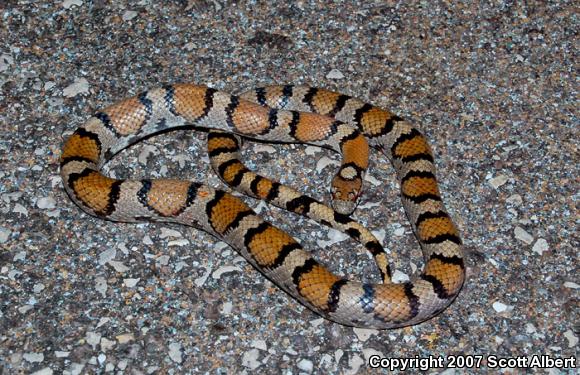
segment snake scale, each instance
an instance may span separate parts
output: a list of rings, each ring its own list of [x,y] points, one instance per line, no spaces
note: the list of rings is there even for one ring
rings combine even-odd
[[[436,179],[433,155],[425,137],[412,125],[398,116],[349,96],[321,89],[303,86],[274,86],[252,90],[239,96],[192,84],[173,84],[147,91],[116,103],[97,113],[74,131],[64,144],[61,156],[61,174],[64,186],[71,199],[87,213],[109,220],[126,222],[157,221],[172,222],[197,227],[228,243],[275,284],[313,311],[330,320],[350,326],[384,329],[416,324],[433,317],[446,308],[459,293],[465,278],[461,241],[457,229],[444,208]],[[288,234],[263,220],[242,201],[228,193],[194,182],[172,179],[119,180],[106,177],[100,172],[102,165],[124,148],[150,135],[186,125],[209,127],[208,149],[213,167],[227,183],[249,194],[343,231],[362,243],[373,255],[383,278],[380,284],[360,283],[335,275],[317,261]],[[364,173],[368,165],[369,145],[385,154],[394,166],[401,186],[402,202],[427,261],[422,273],[403,283],[391,283],[391,274],[383,248],[370,232],[347,215],[353,210],[361,191]],[[250,172],[238,159],[239,138],[229,133],[266,141],[307,143],[328,147],[342,154],[342,164],[332,183],[333,209],[278,183]]]

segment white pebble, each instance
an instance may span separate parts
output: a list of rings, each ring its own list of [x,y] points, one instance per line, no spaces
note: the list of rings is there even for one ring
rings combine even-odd
[[[79,363],[72,363],[70,369],[70,374],[73,375],[77,375],[81,374],[81,373],[84,368],[85,364]]]
[[[145,235],[142,240],[143,244],[148,245],[153,245],[153,242],[150,236],[149,235]]]
[[[181,344],[177,343],[172,343],[170,344],[169,345],[169,350],[168,354],[171,360],[177,363],[181,363],[182,361],[182,355],[181,348],[182,348]]]
[[[96,327],[98,328],[101,327],[110,321],[110,318],[108,317],[101,317],[98,322]]]
[[[183,238],[181,239],[173,240],[168,242],[167,245],[168,247],[177,246],[185,246],[189,245],[189,240]]]
[[[531,235],[521,227],[517,226],[514,231],[515,238],[527,244],[531,244],[533,241],[533,236]]]
[[[565,287],[573,289],[579,289],[580,287],[580,285],[576,283],[568,281],[563,284],[564,286]]]
[[[568,347],[571,348],[577,345],[579,341],[578,337],[575,335],[573,331],[569,329],[564,334],[564,335],[568,341]]]
[[[350,368],[344,372],[346,373],[344,374],[351,375],[357,374],[360,369],[361,366],[365,364],[365,362],[363,358],[362,358],[358,355],[354,354],[349,361],[349,364]]]
[[[38,283],[33,286],[33,292],[36,293],[40,293],[43,289],[44,291],[45,287],[44,284],[40,283]]]
[[[370,336],[378,334],[379,331],[375,329],[354,328],[353,328],[353,330],[357,337],[361,342],[367,341]]]
[[[212,277],[215,279],[220,279],[221,276],[226,273],[236,272],[242,272],[244,271],[240,268],[236,266],[222,266],[216,270],[212,273]]]
[[[140,281],[140,278],[125,278],[123,282],[125,286],[130,288],[136,286],[139,281]]]
[[[163,239],[169,237],[178,238],[182,238],[183,236],[179,231],[172,229],[164,227],[161,228],[161,234],[158,236]]]
[[[338,166],[340,165],[339,161],[330,158],[325,156],[323,156],[323,157],[319,159],[316,166],[316,170],[317,172],[321,172],[326,167],[331,165]]]
[[[541,255],[546,251],[549,249],[549,248],[548,244],[546,240],[542,238],[539,238],[533,246],[532,251],[540,255]]]
[[[326,76],[326,78],[331,79],[340,79],[344,78],[344,76],[343,74],[340,70],[336,69],[332,69]]]
[[[372,233],[377,239],[382,244],[386,236],[386,230],[384,229],[378,229],[380,230],[375,230],[371,231]]]
[[[116,249],[112,248],[109,248],[99,254],[99,265],[103,265],[110,261],[114,259],[116,255]]]
[[[317,327],[324,322],[324,320],[323,318],[320,318],[312,320],[309,322],[312,327]]]
[[[80,6],[84,3],[83,2],[82,0],[66,0],[61,3],[61,4],[65,9],[69,9],[73,6]]]
[[[496,312],[500,313],[508,311],[510,311],[514,308],[511,306],[510,306],[498,301],[495,301],[492,306]]]
[[[36,203],[38,208],[43,209],[54,209],[56,206],[56,202],[54,198],[50,197],[43,197],[38,199]]]
[[[112,260],[107,263],[110,265],[114,268],[116,272],[123,273],[128,271],[130,269],[121,262]]]
[[[138,160],[140,164],[145,165],[146,165],[148,159],[151,154],[157,155],[160,153],[159,152],[158,148],[152,145],[144,145],[141,150],[138,156]]]
[[[369,182],[373,185],[375,186],[379,186],[383,183],[382,182],[371,175],[370,174],[366,174],[364,178],[365,181]]]
[[[395,229],[393,233],[395,234],[393,235],[400,237],[404,235],[405,233],[405,229],[404,227],[400,227],[396,229]]]
[[[271,153],[275,153],[276,151],[276,150],[273,146],[261,144],[255,144],[254,147],[254,152],[258,153],[262,152]]]
[[[256,339],[252,341],[251,345],[252,347],[260,350],[267,351],[267,345],[265,341],[260,339]]]
[[[231,313],[233,309],[233,304],[230,302],[224,302],[221,310],[222,314],[227,315],[231,314]]]
[[[101,350],[106,351],[107,351],[113,348],[116,344],[116,342],[108,339],[104,337],[100,339]]]
[[[244,353],[243,357],[242,358],[242,365],[252,370],[253,370],[260,366],[260,362],[258,362],[259,354],[259,350],[254,348]]]
[[[328,230],[328,236],[329,240],[328,241],[322,240],[318,240],[316,241],[319,247],[325,248],[332,245],[345,240],[350,237],[344,233],[339,231],[332,228]]]
[[[43,353],[36,353],[30,352],[32,353],[24,353],[23,358],[27,361],[32,363],[36,363],[41,362],[44,360],[44,356]]]
[[[98,362],[102,365],[106,360],[106,358],[107,358],[105,354],[101,353],[100,353],[97,358]]]
[[[314,155],[322,150],[322,148],[317,146],[307,146],[305,149],[305,154],[310,156]]]
[[[5,243],[7,242],[12,232],[8,229],[3,227],[0,227],[0,244]]]
[[[385,357],[383,353],[375,349],[371,348],[363,348],[362,351],[364,357],[367,362],[368,362],[371,356],[374,356]]]
[[[521,196],[518,194],[514,194],[512,195],[506,199],[506,202],[517,206],[521,205],[523,201]]]
[[[392,278],[393,282],[398,283],[406,282],[410,280],[410,276],[398,270],[395,270],[392,276]]]
[[[85,338],[86,342],[90,345],[91,345],[94,350],[99,343],[100,345],[101,334],[97,332],[91,331],[90,331],[86,333]]]
[[[200,277],[195,279],[194,282],[197,287],[200,287],[204,285],[207,279],[211,273],[211,268],[207,267],[209,268],[206,268],[206,272]]]
[[[122,18],[124,21],[128,21],[134,19],[139,14],[135,11],[128,10],[123,13]]]
[[[53,370],[51,368],[47,367],[44,368],[35,372],[31,373],[31,375],[51,375],[53,374]]]
[[[28,216],[28,211],[24,206],[19,203],[16,203],[13,208],[13,212],[21,214],[25,216]]]
[[[161,265],[167,265],[169,263],[170,257],[169,255],[162,255],[157,258],[156,262]]]
[[[298,362],[297,367],[302,370],[308,373],[311,373],[313,370],[313,365],[312,361],[305,359],[303,359]]]
[[[337,365],[344,354],[344,351],[341,349],[337,349],[334,353],[334,360]]]
[[[106,292],[108,288],[107,282],[105,278],[101,276],[95,278],[95,290],[101,294],[103,296],[101,297],[106,297]]]
[[[14,63],[14,61],[11,55],[7,54],[4,54],[0,55],[0,72],[2,72],[8,70],[8,67]]]
[[[508,180],[508,177],[505,175],[500,175],[493,178],[492,178],[488,181],[491,186],[497,189],[498,188],[505,184]]]
[[[74,82],[70,85],[63,89],[63,96],[68,97],[73,97],[83,93],[89,93],[89,85],[88,81],[84,78],[75,78]]]
[[[117,364],[117,366],[121,371],[125,370],[128,365],[128,361],[126,359],[122,359],[124,360],[120,360]]]
[[[529,323],[527,323],[526,326],[526,332],[527,334],[531,334],[536,332],[536,328],[533,324]]]

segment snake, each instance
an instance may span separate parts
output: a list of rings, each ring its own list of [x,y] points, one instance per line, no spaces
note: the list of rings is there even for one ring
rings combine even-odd
[[[395,114],[347,95],[315,87],[286,85],[257,88],[240,95],[234,95],[206,86],[187,83],[177,83],[148,90],[98,111],[72,133],[65,141],[60,155],[60,172],[65,190],[73,202],[90,215],[116,222],[168,222],[191,226],[209,233],[230,245],[267,278],[303,305],[325,318],[343,325],[363,328],[390,329],[413,325],[432,318],[447,308],[460,292],[465,280],[465,270],[461,239],[457,228],[445,208],[437,182],[433,153],[424,135],[413,125]],[[343,231],[363,244],[373,256],[381,273],[382,283],[359,282],[335,274],[318,261],[289,234],[264,220],[239,198],[227,192],[197,182],[174,179],[115,179],[102,174],[104,164],[125,148],[151,135],[188,126],[208,128],[208,151],[212,165],[224,181],[248,194]],[[394,283],[382,244],[365,227],[349,217],[360,196],[371,148],[380,151],[393,165],[400,185],[402,203],[423,252],[425,263],[423,270],[405,282]],[[342,154],[341,166],[332,181],[332,207],[251,171],[239,159],[239,136],[269,142],[307,143],[328,148]]]

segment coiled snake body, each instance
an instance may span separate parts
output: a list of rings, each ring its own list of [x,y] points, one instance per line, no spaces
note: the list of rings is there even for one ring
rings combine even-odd
[[[61,170],[64,186],[72,200],[89,214],[115,221],[136,222],[145,220],[173,222],[197,227],[227,242],[273,282],[306,306],[324,317],[345,325],[384,329],[416,324],[432,317],[447,307],[460,291],[465,277],[461,241],[455,226],[446,212],[437,185],[432,153],[425,139],[418,130],[399,117],[354,98],[325,90],[301,86],[275,86],[259,89],[237,96],[201,86],[186,84],[176,84],[147,91],[135,97],[121,101],[97,113],[75,131],[65,143],[61,157]],[[105,176],[99,171],[103,164],[123,148],[154,133],[186,125],[209,127],[208,146],[211,162],[225,182],[251,195],[344,231],[362,243],[373,255],[383,278],[383,284],[360,283],[335,275],[317,261],[288,234],[263,220],[239,199],[225,192],[194,182],[170,179],[138,180],[117,180]],[[368,164],[368,144],[383,152],[393,162],[401,187],[403,204],[427,260],[423,272],[408,282],[397,284],[391,282],[388,262],[380,244],[369,231],[346,215],[351,212],[361,191],[363,174]],[[333,206],[337,212],[313,199],[250,171],[238,159],[238,137],[223,131],[262,140],[316,144],[331,148],[342,154],[342,166],[332,182]]]

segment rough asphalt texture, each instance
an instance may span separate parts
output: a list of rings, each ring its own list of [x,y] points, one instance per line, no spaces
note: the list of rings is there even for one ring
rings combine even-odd
[[[538,355],[578,359],[580,332],[578,206],[578,16],[573,1],[480,1],[444,2],[435,1],[317,2],[134,1],[68,0],[60,1],[0,1],[0,214],[0,373],[122,373],[131,374],[174,373],[313,373],[360,374],[372,372],[366,361],[375,353],[387,358],[440,357],[465,353],[485,356],[480,368],[464,370],[473,373],[491,372],[487,356],[510,357]],[[469,278],[458,300],[440,316],[417,326],[391,331],[357,330],[321,319],[272,285],[225,244],[195,229],[165,224],[118,224],[86,216],[68,199],[61,186],[57,163],[63,139],[97,109],[147,88],[171,82],[197,82],[234,93],[265,84],[303,83],[345,92],[390,109],[416,123],[426,134],[434,147],[444,199],[464,236]],[[223,186],[207,165],[203,133],[183,130],[148,139],[118,156],[107,168],[112,176],[188,178]],[[422,266],[421,255],[398,199],[398,186],[387,161],[374,155],[365,195],[355,216],[380,236],[402,278]],[[328,202],[328,184],[336,168],[337,155],[315,147],[246,143],[244,155],[249,166]],[[377,280],[368,257],[356,243],[324,227],[259,202],[246,199],[272,221],[294,235],[332,269],[353,278]],[[557,370],[531,369],[531,373],[574,373],[572,369]],[[439,368],[428,373],[455,372]]]

